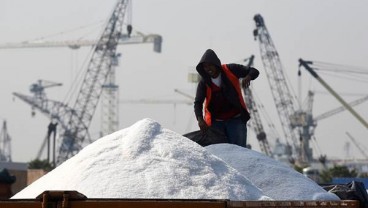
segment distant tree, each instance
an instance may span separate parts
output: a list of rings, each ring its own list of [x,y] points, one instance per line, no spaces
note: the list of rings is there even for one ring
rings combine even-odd
[[[357,176],[360,178],[368,178],[368,174],[366,171],[365,173],[361,173]]]
[[[325,170],[321,172],[320,176],[322,184],[323,183],[330,183],[332,182],[332,178],[339,177],[357,177],[358,175],[357,171],[353,169],[354,170],[350,170],[345,166],[335,166],[333,167]]]
[[[30,161],[28,165],[28,168],[31,169],[42,169],[46,171],[50,171],[54,168],[53,165],[46,160],[35,159],[35,160]]]

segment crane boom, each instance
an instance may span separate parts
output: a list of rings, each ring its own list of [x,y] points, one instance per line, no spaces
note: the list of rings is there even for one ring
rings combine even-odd
[[[55,47],[68,46],[75,50],[82,46],[93,45],[93,52],[76,99],[74,105],[69,105],[56,101],[48,100],[43,92],[45,87],[58,86],[56,83],[48,83],[44,85],[40,82],[33,87],[35,96],[29,96],[18,93],[12,93],[17,97],[27,103],[47,116],[60,124],[61,128],[59,135],[59,149],[56,163],[59,164],[63,162],[80,151],[84,145],[91,141],[88,129],[102,93],[106,91],[109,96],[109,102],[113,95],[110,90],[116,88],[114,74],[114,67],[117,66],[117,60],[120,54],[117,53],[117,46],[121,44],[146,43],[150,42],[154,44],[154,51],[160,53],[161,49],[162,37],[159,35],[146,35],[136,31],[132,35],[132,28],[129,23],[127,27],[127,33],[122,33],[125,15],[129,9],[129,0],[118,0],[110,17],[98,41],[78,41],[31,43],[22,43],[11,47],[8,44],[6,48],[15,48],[18,46],[23,48],[30,47]],[[108,107],[117,107],[117,105]],[[114,96],[115,101],[118,101]]]
[[[68,47],[72,49],[78,49],[85,46],[95,46],[99,40],[67,40],[65,41],[40,41],[34,42],[36,41],[30,42],[26,41],[19,43],[12,43],[0,44],[0,49],[7,49],[26,48],[30,48],[53,47]],[[159,53],[161,50],[162,36],[155,34],[144,34],[140,32],[136,32],[136,34],[128,36],[127,34],[122,34],[118,40],[118,44],[127,44],[148,43],[154,43],[154,51]],[[100,41],[99,44],[106,44]],[[104,41],[106,40],[101,40]]]
[[[345,110],[347,109],[343,106],[341,106],[339,107],[334,109],[317,116],[313,119],[316,121],[323,119],[336,114]],[[347,103],[352,107],[353,107],[362,103],[368,100],[368,96],[365,96],[361,98],[354,101]]]
[[[13,95],[17,97],[26,103],[32,106],[32,108],[38,109],[38,110],[48,118],[57,120],[63,128],[67,128],[67,125],[63,119],[61,119],[59,115],[67,114],[71,114],[75,113],[75,111],[67,105],[61,102],[48,99],[44,98],[39,98],[34,96],[30,96],[19,93],[13,93]]]
[[[308,65],[314,63],[310,61],[304,61],[303,59],[299,59],[299,61],[300,65],[304,67],[307,71],[311,73],[311,75],[319,81],[335,98],[352,114],[362,125],[368,129],[368,122],[357,113],[341,96],[339,96],[323,79]]]
[[[120,0],[116,5],[108,22],[99,40],[94,47],[93,53],[87,68],[85,76],[75,103],[73,107],[74,113],[70,113],[63,116],[62,120],[67,121],[67,127],[63,133],[63,140],[59,150],[58,163],[65,160],[74,155],[82,149],[84,145],[86,135],[88,134],[88,128],[90,124],[101,94],[103,86],[104,85],[113,65],[112,57],[116,57],[116,52],[117,46],[121,37],[125,14],[128,7],[129,0]]]
[[[295,145],[299,143],[290,118],[295,112],[293,98],[296,96],[292,96],[291,91],[290,91],[283,71],[283,67],[281,63],[279,55],[268,31],[262,16],[257,14],[254,19],[256,26],[254,33],[255,39],[258,39],[260,50],[261,57],[263,64],[268,80],[279,117],[281,124],[282,129],[286,139],[291,139],[293,147],[295,151],[301,153],[306,151],[299,151],[299,148]],[[305,155],[297,155],[303,160],[307,160]]]
[[[258,140],[261,152],[262,152],[266,155],[272,157],[272,152],[269,144],[267,138],[267,136],[264,130],[263,123],[262,125],[260,114],[257,108],[257,106],[254,97],[250,88],[251,86],[248,88],[244,88],[243,86],[244,99],[252,119],[250,119],[249,124],[250,126],[254,131],[256,135],[257,140]],[[254,58],[254,54],[248,59],[248,63],[247,66],[249,67],[253,65]]]

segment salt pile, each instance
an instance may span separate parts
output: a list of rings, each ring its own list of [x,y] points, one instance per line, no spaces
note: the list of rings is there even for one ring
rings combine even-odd
[[[217,144],[215,145],[211,145],[206,147],[207,150],[217,156],[236,169],[243,175],[247,177],[254,185],[263,190],[264,194],[276,200],[340,200],[335,194],[327,192],[312,180],[304,176],[300,173],[282,163],[255,151],[243,148],[239,146],[228,144]]]
[[[130,127],[116,132],[100,139],[86,147],[76,155],[59,166],[15,195],[11,199],[19,199],[34,198],[46,190],[75,190],[85,195],[89,198],[154,198],[177,199],[219,199],[242,200],[271,200],[262,191],[251,183],[248,179],[222,160],[210,153],[204,148],[184,137],[174,132],[161,127],[158,123],[150,119],[143,119]]]

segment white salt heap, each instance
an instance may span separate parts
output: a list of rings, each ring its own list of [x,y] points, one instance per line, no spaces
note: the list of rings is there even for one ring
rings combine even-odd
[[[144,119],[130,127],[114,133],[98,140],[85,148],[79,153],[11,198],[13,199],[34,198],[45,190],[76,190],[90,198],[152,198],[183,199],[220,199],[243,200],[270,200],[261,191],[236,170],[210,153],[204,148],[184,137],[172,131],[163,128],[155,121],[148,119]]]
[[[228,144],[217,144],[205,147],[208,151],[219,157],[236,169],[245,176],[256,186],[262,190],[268,196],[276,200],[340,200],[335,194],[326,191],[313,181],[300,173],[282,163],[271,158],[265,155],[239,146]]]
[[[205,148],[174,132],[161,127],[158,123],[150,119],[143,119],[130,127],[104,137],[89,145],[76,155],[59,166],[15,195],[12,199],[34,198],[46,190],[76,190],[90,198],[152,198],[175,199],[219,199],[242,200],[284,200],[288,199],[295,200],[338,200],[337,196],[326,192],[311,180],[307,179],[288,167],[257,152],[229,144],[222,144],[212,145]]]

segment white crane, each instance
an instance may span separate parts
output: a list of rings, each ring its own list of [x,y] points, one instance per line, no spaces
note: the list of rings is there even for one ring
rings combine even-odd
[[[280,57],[264,21],[263,17],[259,14],[254,16],[256,27],[254,31],[254,37],[259,43],[261,57],[273,98],[279,117],[282,129],[286,139],[291,140],[295,158],[291,158],[302,165],[306,164],[313,160],[312,154],[312,150],[309,146],[310,134],[304,134],[304,133],[298,135],[296,131],[296,127],[301,127],[304,131],[308,133],[310,130],[305,131],[304,123],[299,123],[301,114],[296,111],[295,100],[295,95],[288,85],[286,75],[285,77],[283,66],[281,62]]]
[[[105,86],[110,84],[114,85],[116,83],[109,83],[111,76],[114,76],[114,68],[117,55],[117,47],[124,38],[131,38],[132,27],[128,25],[126,35],[122,32],[129,1],[127,0],[119,0],[116,5],[104,30],[98,41],[93,43],[93,53],[89,63],[81,86],[75,102],[72,106],[56,101],[47,100],[43,101],[48,103],[47,107],[36,104],[32,97],[16,93],[13,94],[26,102],[34,106],[49,117],[57,121],[62,129],[59,132],[60,138],[58,150],[58,155],[56,163],[59,164],[79,152],[87,142],[91,141],[88,129],[92,119],[101,95]],[[162,50],[160,45],[162,40],[159,35],[154,37],[157,39],[141,39],[145,41],[153,41],[155,45],[154,50],[158,52]]]
[[[68,47],[72,49],[78,49],[85,46],[95,46],[99,40],[69,40],[67,41],[29,41],[10,43],[0,44],[0,49],[6,49],[29,48],[41,48],[46,47],[44,48],[57,47]],[[137,31],[132,31],[132,35],[122,34],[118,40],[118,44],[134,44],[149,43],[153,43],[153,50],[159,53],[161,52],[162,36],[155,34],[145,34],[141,32]]]
[[[103,84],[102,92],[101,107],[102,114],[101,115],[101,135],[105,135],[113,132],[117,130],[119,122],[118,111],[118,100],[119,88],[115,81],[115,68],[118,66],[120,54],[116,54],[112,57],[112,68],[108,75],[107,82]],[[8,49],[31,48],[47,48],[68,47],[75,50],[84,47],[96,47],[96,44],[102,45],[106,45],[107,39],[99,40],[77,40],[55,41],[39,40],[10,43],[0,44],[0,49]],[[127,23],[127,33],[123,34],[119,34],[119,36],[116,40],[118,45],[153,43],[153,48],[154,52],[161,53],[162,47],[162,36],[155,34],[145,34],[135,30],[131,27],[130,22]],[[130,8],[126,8],[128,14]],[[35,114],[33,110],[31,114]]]

